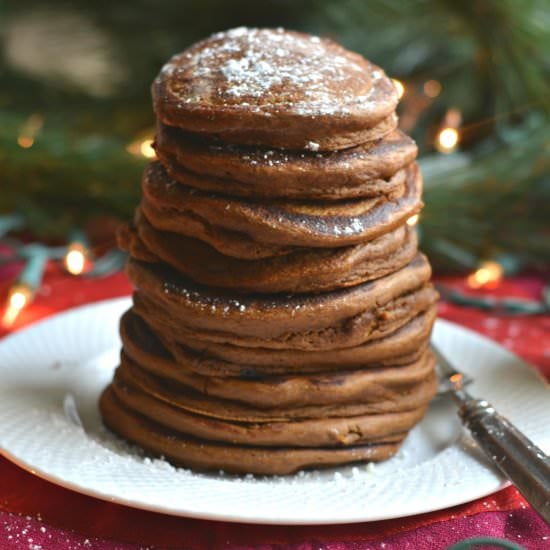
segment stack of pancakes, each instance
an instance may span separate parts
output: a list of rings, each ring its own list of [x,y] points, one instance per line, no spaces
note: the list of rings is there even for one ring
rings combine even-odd
[[[285,474],[304,468],[386,459],[396,452],[409,430],[421,419],[436,389],[434,360],[428,348],[437,294],[430,284],[430,265],[417,250],[416,231],[406,222],[421,209],[421,176],[415,161],[417,150],[413,141],[396,129],[397,90],[381,69],[331,41],[283,29],[237,29],[214,35],[174,57],[164,66],[152,87],[158,126],[155,146],[159,160],[149,165],[142,179],[143,197],[133,222],[120,232],[120,245],[130,253],[127,272],[136,289],[132,307],[121,320],[122,350],[120,366],[100,402],[104,420],[114,431],[175,463],[199,469],[218,469],[238,473]]]

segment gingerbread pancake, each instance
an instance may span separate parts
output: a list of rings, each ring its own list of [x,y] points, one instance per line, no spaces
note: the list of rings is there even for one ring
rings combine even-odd
[[[142,182],[143,197],[141,208],[150,224],[157,229],[179,233],[205,241],[225,255],[236,255],[232,248],[224,247],[224,242],[230,234],[238,241],[249,241],[281,247],[338,247],[357,244],[372,240],[402,225],[422,207],[421,196],[422,183],[419,170],[415,164],[408,166],[406,184],[401,195],[391,201],[384,197],[331,201],[254,201],[204,193],[174,182],[159,163],[153,163],[146,169]]]
[[[198,357],[221,360],[227,369],[229,363],[240,365],[241,371],[253,376],[267,374],[279,374],[283,372],[297,373],[320,372],[342,369],[356,369],[392,363],[395,358],[411,355],[426,347],[436,316],[436,307],[432,306],[393,333],[385,337],[367,341],[354,347],[327,349],[317,351],[296,349],[280,349],[239,346],[225,343],[223,344],[197,338],[184,339],[176,341],[160,335],[162,342],[176,358],[179,363],[189,359],[188,350],[193,350],[192,361]]]
[[[266,447],[244,446],[216,443],[186,435],[181,432],[168,429],[137,414],[123,404],[115,395],[113,390],[110,386],[102,395],[100,402],[101,412],[106,425],[127,439],[158,455],[162,455],[175,464],[199,470],[221,470],[231,473],[277,475],[289,474],[304,468],[313,467],[330,467],[362,461],[379,461],[387,459],[397,452],[401,443],[377,443],[339,448],[283,447],[276,448]]]
[[[152,355],[159,375],[170,378],[176,363],[178,373],[174,378],[195,374],[202,377],[230,379],[237,378],[248,381],[261,381],[267,377],[299,374],[304,373],[325,373],[339,369],[332,365],[306,365],[299,369],[290,369],[283,365],[271,364],[233,363],[199,351],[197,352],[181,343],[170,341],[151,330],[143,319],[130,310],[124,316],[120,326],[124,349],[124,353],[142,365],[150,365]],[[427,346],[427,342],[421,339],[423,335],[417,325],[397,332],[387,338],[372,342],[370,348],[371,355],[386,357],[357,368],[381,369],[387,367],[405,366],[420,361]],[[253,361],[254,357],[249,354],[248,360]],[[194,386],[190,381],[188,385]]]
[[[301,293],[327,291],[356,285],[366,281],[382,277],[403,267],[415,258],[417,247],[417,238],[415,230],[405,225],[369,242],[348,247],[329,249],[310,249],[258,260],[246,260],[220,254],[216,249],[200,240],[169,232],[155,230],[138,211],[134,224],[123,228],[118,235],[119,246],[130,253],[133,258],[150,263],[165,262],[178,272],[198,283],[215,287],[231,289],[245,293]]]
[[[419,360],[403,366],[372,367],[353,371],[340,371],[307,375],[293,374],[265,376],[257,379],[216,376],[205,376],[187,368],[187,363],[177,363],[141,319],[132,313],[127,311],[121,323],[121,332],[124,349],[120,362],[129,359],[151,374],[170,382],[184,385],[206,395],[242,402],[259,408],[288,407],[306,404],[330,404],[351,402],[385,392],[388,388],[402,388],[417,383],[429,374],[434,367],[430,356],[424,353]]]
[[[169,310],[165,303],[159,303],[155,297],[142,292],[135,292],[134,297],[134,311],[148,322],[150,326],[160,333],[167,339],[184,342],[194,340],[201,344],[207,342],[254,348],[309,351],[311,350],[324,351],[354,347],[388,336],[409,322],[418,315],[424,313],[435,304],[438,295],[431,285],[426,285],[420,288],[399,296],[378,307],[366,310],[350,318],[346,318],[316,330],[297,331],[289,330],[282,334],[275,336],[268,335],[263,336],[224,331],[199,329],[193,326],[193,321],[180,316],[177,307]],[[262,329],[269,333],[269,323]]]
[[[277,186],[257,185],[253,186],[232,180],[196,174],[181,167],[175,160],[173,156],[167,153],[159,152],[158,157],[170,177],[186,186],[205,191],[214,192],[219,194],[230,193],[236,197],[268,199],[273,198],[284,198]],[[362,185],[348,186],[342,181],[339,185],[335,184],[331,187],[322,188],[318,185],[313,185],[303,191],[296,189],[289,189],[287,198],[293,199],[338,200],[350,198],[383,196],[390,200],[401,195],[406,179],[406,170],[402,169],[386,179],[376,179]]]
[[[196,414],[223,420],[239,422],[264,422],[287,421],[299,419],[317,419],[331,417],[343,417],[409,411],[425,407],[433,397],[437,386],[437,378],[434,372],[435,360],[430,356],[430,367],[423,378],[413,383],[403,384],[381,389],[378,393],[374,391],[353,401],[340,403],[313,404],[305,403],[290,407],[256,407],[240,402],[205,395],[186,386],[172,382],[168,383],[163,379],[151,374],[126,357],[116,371],[114,381],[137,386],[144,392],[164,402]]]
[[[217,137],[225,142],[294,149],[331,150],[347,148],[382,137],[394,128],[387,121],[393,114],[398,101],[397,92],[392,82],[381,69],[360,56],[345,49],[330,40],[281,29],[249,29],[242,27],[213,35],[170,59],[153,83],[152,90],[155,113],[161,122],[193,132]]]
[[[130,409],[139,414],[168,428],[196,437],[208,440],[243,445],[311,447],[338,447],[379,442],[401,441],[406,433],[424,416],[425,408],[393,413],[356,416],[348,418],[325,418],[280,422],[263,422],[255,423],[226,421],[190,412],[185,409],[158,399],[129,382],[116,379],[112,385],[113,390],[119,400]]]
[[[338,327],[349,333],[357,325],[367,326],[362,321],[372,319],[369,330],[375,330],[379,324],[390,317],[389,311],[377,317],[375,310],[394,300],[426,286],[432,271],[424,256],[418,254],[413,261],[404,268],[382,278],[352,287],[319,294],[275,295],[242,295],[229,291],[198,285],[183,277],[173,270],[161,264],[150,264],[130,259],[127,265],[127,274],[137,289],[136,298],[139,302],[140,312],[152,325],[157,317],[162,324],[172,323],[175,329],[187,327],[206,333],[256,339],[263,345],[268,341],[273,342],[273,347],[279,347],[275,342],[287,342],[293,339],[297,348],[308,349],[307,337],[300,344],[300,338],[291,335],[306,333],[313,335],[314,347],[323,344],[315,335],[318,331]],[[429,296],[423,295],[422,304],[430,304]],[[146,303],[141,297],[150,298]],[[372,311],[373,317],[366,313]]]
[[[207,191],[244,197],[331,200],[384,195],[390,198],[396,194],[404,182],[405,176],[403,169],[416,159],[417,148],[413,140],[401,132],[396,130],[380,141],[365,143],[353,148],[334,152],[293,151],[252,147],[225,146],[190,138],[188,134],[160,124],[157,130],[155,150],[170,177],[188,186]]]

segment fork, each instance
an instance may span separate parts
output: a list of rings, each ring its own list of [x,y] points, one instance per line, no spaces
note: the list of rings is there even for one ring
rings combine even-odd
[[[494,407],[485,400],[472,397],[464,388],[472,379],[454,367],[451,363],[432,342],[431,347],[437,359],[440,383],[439,393],[450,393],[453,399],[459,407],[458,413],[462,421],[488,459],[516,486],[519,491],[546,522],[550,524],[550,458],[507,419],[498,413]]]

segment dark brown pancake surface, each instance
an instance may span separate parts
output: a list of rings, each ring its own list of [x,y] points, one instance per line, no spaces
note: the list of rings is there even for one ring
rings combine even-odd
[[[121,323],[121,335],[124,347],[124,353],[145,367],[150,364],[154,365],[149,370],[156,371],[162,376],[179,380],[194,388],[196,384],[206,387],[202,382],[192,382],[194,373],[199,376],[196,380],[221,378],[225,380],[235,378],[247,381],[261,381],[267,377],[282,377],[302,373],[320,373],[338,370],[338,368],[330,365],[307,364],[300,369],[289,369],[286,365],[271,364],[256,365],[249,363],[234,363],[200,352],[196,352],[182,344],[171,342],[165,345],[161,335],[155,334],[145,322],[130,309],[124,316]],[[383,351],[395,344],[395,353],[388,356],[388,358],[361,365],[360,368],[379,369],[410,365],[420,360],[426,348],[426,342],[418,339],[417,332],[406,329],[396,333],[385,340],[372,342],[372,352],[376,353],[377,348]],[[223,391],[231,391],[231,384],[226,384]],[[254,399],[253,395],[248,399]]]
[[[193,140],[175,129],[162,125],[157,129],[156,144],[157,154],[172,178],[186,185],[204,190],[237,196],[260,197],[301,198],[321,200],[376,196],[381,195],[392,196],[404,180],[404,173],[400,171],[415,160],[417,148],[413,140],[399,131],[395,131],[380,141],[367,143],[344,151],[317,153],[248,147],[224,146]]]
[[[425,407],[433,397],[437,386],[437,378],[433,370],[434,362],[431,358],[430,367],[424,378],[415,382],[387,388],[377,395],[372,393],[351,402],[319,404],[302,403],[292,407],[258,407],[236,401],[205,395],[181,384],[169,383],[143,369],[136,363],[126,358],[117,369],[114,379],[115,383],[119,382],[124,385],[134,385],[146,393],[166,403],[193,413],[217,419],[239,422],[282,422],[303,419],[339,418],[353,416],[410,411]]]
[[[242,402],[260,408],[297,406],[301,404],[328,404],[350,402],[359,399],[367,399],[390,388],[405,388],[420,381],[433,370],[433,361],[430,355],[425,352],[418,360],[406,365],[398,365],[382,367],[372,367],[351,371],[342,370],[333,372],[307,375],[292,374],[264,376],[256,379],[245,377],[239,378],[199,374],[189,368],[186,362],[176,362],[141,319],[129,311],[123,318],[121,324],[121,332],[124,348],[121,362],[127,361],[127,357],[149,373],[176,384],[182,384],[206,395]]]
[[[236,233],[240,240],[248,239],[258,243],[280,246],[309,247],[338,247],[356,244],[376,238],[405,223],[408,218],[419,211],[422,205],[421,198],[422,183],[419,170],[415,164],[408,166],[406,184],[400,197],[390,201],[383,197],[328,202],[324,201],[274,201],[266,202],[242,200],[195,191],[171,180],[159,163],[152,163],[146,170],[142,181],[143,197],[141,208],[148,220],[155,228],[179,233],[205,241],[225,255],[234,255],[231,249],[224,249],[223,242],[227,234]]]
[[[152,86],[153,102],[157,117],[164,123],[194,132],[217,136],[227,142],[297,149],[330,150],[350,147],[382,136],[371,131],[394,112],[398,99],[394,85],[380,68],[329,40],[281,29],[249,29],[242,27],[213,35],[172,58],[162,69]]]
[[[193,324],[194,320],[180,315],[177,308],[169,308],[161,302],[160,307],[154,297],[141,292],[134,293],[134,311],[147,321],[149,325],[169,340],[184,342],[195,340],[199,343],[207,342],[251,348],[312,351],[327,351],[355,347],[390,335],[419,315],[434,307],[438,294],[431,285],[427,285],[392,299],[378,307],[367,309],[353,316],[314,330],[294,330],[289,325],[286,331],[280,334],[274,334],[269,331],[269,326],[260,327],[254,335],[244,331],[228,330],[196,328]],[[263,337],[259,332],[264,331]]]
[[[340,448],[301,448],[291,447],[271,448],[214,443],[210,441],[199,439],[164,427],[141,416],[122,404],[110,386],[101,396],[100,405],[101,412],[106,425],[124,437],[159,455],[164,456],[175,464],[200,470],[223,470],[230,473],[280,475],[289,474],[306,467],[327,467],[363,461],[378,461],[387,459],[397,452],[400,443],[380,443]]]
[[[372,241],[348,247],[332,249],[310,249],[273,257],[254,260],[246,260],[220,254],[216,249],[199,240],[174,233],[155,230],[144,217],[138,213],[133,227],[127,227],[119,232],[119,246],[130,253],[133,258],[152,263],[163,261],[180,273],[201,284],[248,293],[298,293],[327,291],[356,285],[366,281],[382,277],[408,264],[416,256],[417,244],[416,231],[405,225]]]
[[[426,408],[422,407],[415,410],[392,413],[355,416],[347,418],[328,418],[310,419],[287,422],[257,422],[253,423],[225,421],[194,413],[157,399],[131,383],[125,383],[115,380],[112,387],[119,400],[135,412],[164,426],[199,438],[242,445],[309,447],[337,447],[378,442],[400,441],[409,429],[423,417]]]
[[[405,268],[379,279],[344,289],[318,294],[276,295],[240,295],[233,292],[197,285],[167,267],[129,260],[126,270],[137,291],[151,297],[157,309],[161,308],[172,317],[175,328],[182,325],[205,331],[216,331],[252,337],[276,339],[286,334],[322,329],[333,326],[373,308],[377,307],[425,285],[430,278],[431,270],[426,258],[419,253]]]
[[[357,346],[345,348],[326,349],[317,351],[311,350],[249,347],[233,345],[226,343],[222,344],[194,337],[177,341],[162,337],[163,343],[179,361],[189,360],[188,350],[194,350],[192,360],[214,358],[224,362],[239,365],[242,370],[252,373],[276,373],[289,372],[296,373],[333,371],[331,370],[367,368],[372,365],[378,365],[382,362],[391,365],[393,360],[402,356],[409,356],[421,350],[426,346],[436,315],[436,308],[434,305],[391,334],[382,338],[371,340]]]

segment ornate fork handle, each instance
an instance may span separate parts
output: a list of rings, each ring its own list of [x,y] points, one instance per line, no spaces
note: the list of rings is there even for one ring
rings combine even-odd
[[[455,398],[460,404],[459,414],[480,447],[491,461],[511,480],[520,492],[539,514],[544,518],[546,522],[550,524],[550,458],[539,448],[515,427],[512,423],[498,413],[487,401],[473,398],[464,390],[453,394]]]

